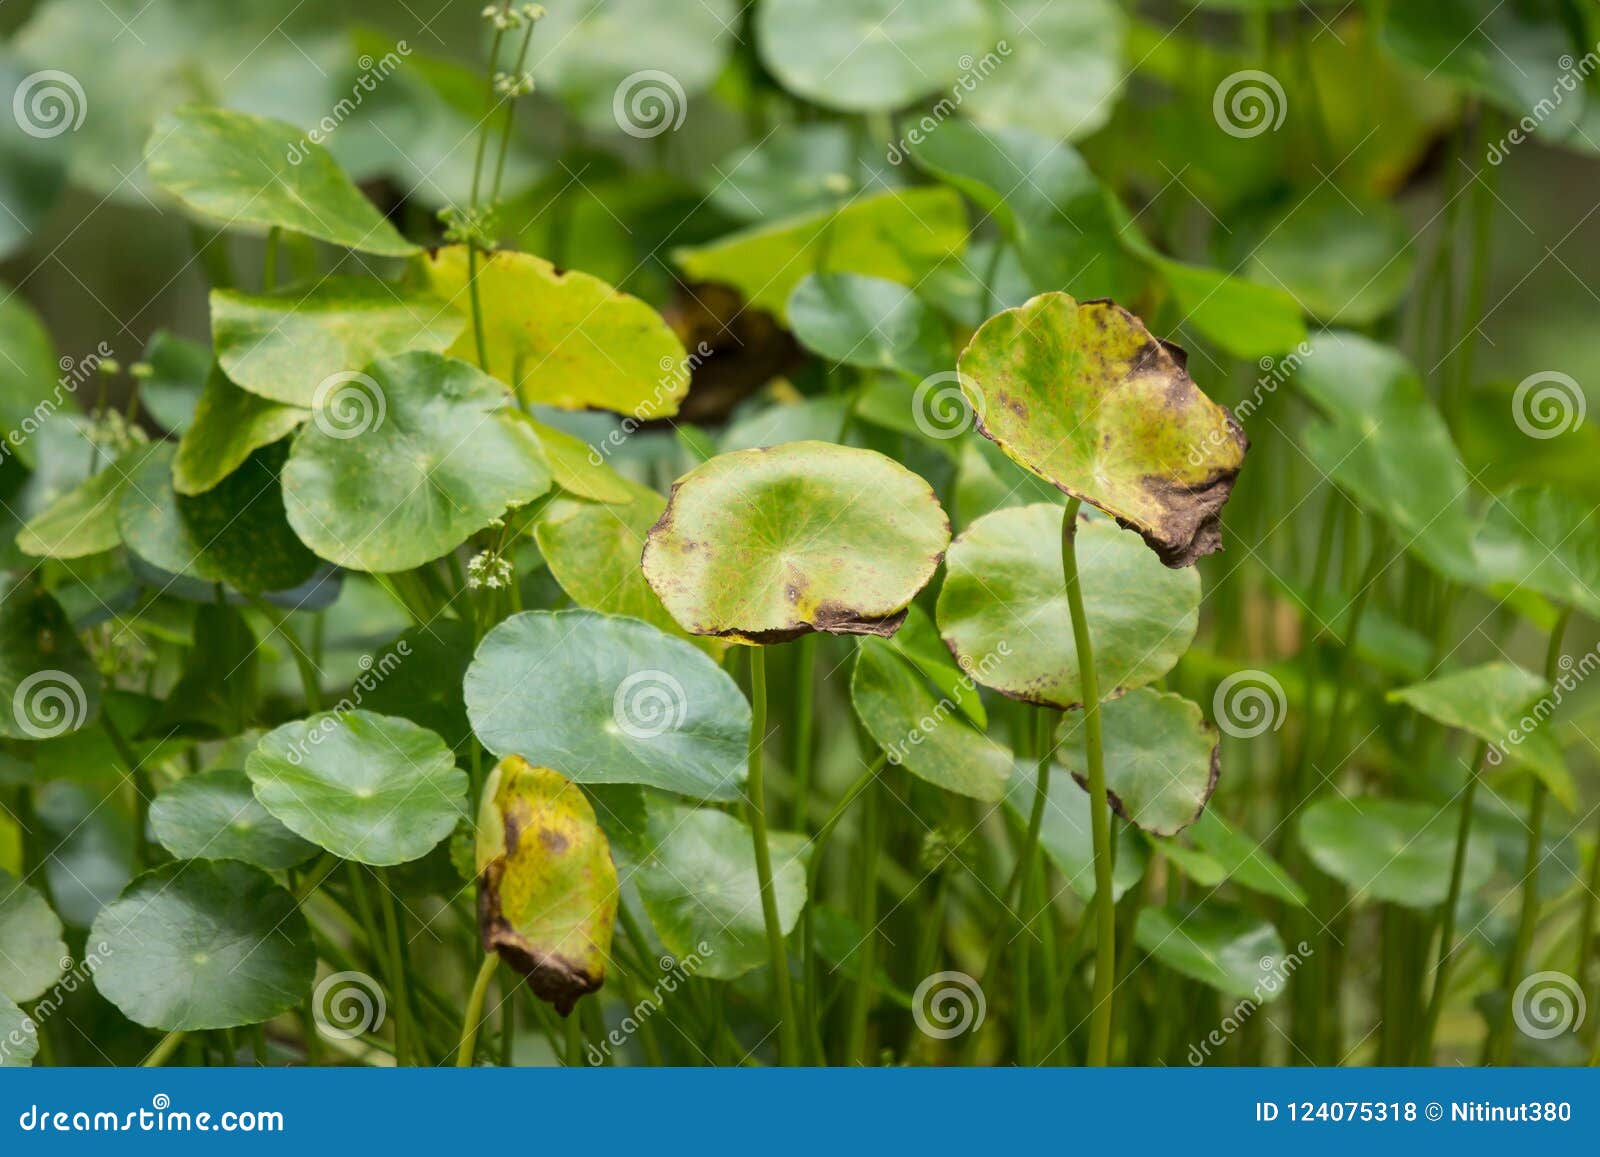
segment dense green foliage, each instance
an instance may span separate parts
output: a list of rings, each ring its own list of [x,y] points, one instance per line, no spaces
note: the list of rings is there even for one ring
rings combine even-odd
[[[37,0],[1,15],[0,76],[15,92],[0,165],[0,1063],[591,1064],[1565,1063],[1600,1059],[1600,841],[1595,837],[1600,498],[1575,317],[1593,321],[1593,246],[1538,231],[1570,206],[1552,186],[1592,199],[1600,119],[1600,11],[1572,0],[1248,4],[1242,0],[573,0],[455,5],[429,29],[385,3]],[[1550,258],[1582,312],[1537,297],[1518,330],[1501,311]]]

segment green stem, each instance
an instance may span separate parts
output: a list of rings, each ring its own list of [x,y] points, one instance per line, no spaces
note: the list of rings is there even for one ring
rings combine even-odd
[[[814,694],[817,635],[809,632],[797,642],[796,653],[793,721],[795,736],[793,758],[793,781],[794,785],[793,822],[795,830],[804,832],[812,769],[814,741]]]
[[[393,890],[386,879],[379,879],[379,885],[384,915],[384,921],[388,955],[392,966],[391,981],[395,989],[395,1006],[398,1036],[402,1032],[407,1045],[403,1054],[397,1053],[397,1062],[425,1063],[417,1027],[413,1019],[409,997],[406,956],[402,947],[399,916]]]
[[[1433,1043],[1447,993],[1450,975],[1458,954],[1455,938],[1456,915],[1462,891],[1466,858],[1476,793],[1488,745],[1480,741],[1469,769],[1469,777],[1461,799],[1461,811],[1448,893],[1441,915],[1441,927],[1439,939],[1439,958],[1434,970],[1433,987],[1422,1032],[1417,1040],[1414,1063],[1424,1065],[1431,1063]]]
[[[508,154],[516,105],[515,99],[508,102],[496,159],[490,194],[491,204],[499,198],[505,162]],[[526,66],[526,61],[536,21],[529,20],[526,24],[515,67],[512,73],[514,81],[520,78]]]
[[[499,963],[498,953],[489,953],[485,957],[478,971],[470,993],[463,1020],[456,1060],[456,1067],[472,1067],[477,1037],[483,1018],[483,1008],[487,991]]]
[[[764,648],[755,645],[750,651],[752,723],[748,751],[748,814],[752,832],[757,873],[779,1019],[778,1031],[780,1061],[786,1065],[799,1064],[798,1039],[787,953],[776,899],[768,838],[763,776],[762,747],[766,728],[767,704]]]
[[[159,1067],[163,1066],[186,1037],[188,1032],[181,1030],[174,1030],[166,1034],[151,1051],[141,1063],[141,1067]]]
[[[1522,906],[1518,928],[1504,976],[1505,999],[1497,1031],[1491,1037],[1493,1063],[1500,1065],[1508,1064],[1512,1051],[1515,1003],[1514,993],[1523,976],[1535,931],[1540,907],[1538,889],[1543,847],[1544,821],[1548,792],[1543,780],[1535,779],[1531,794],[1528,825],[1529,831],[1524,866]],[[1552,686],[1558,677],[1562,643],[1573,612],[1569,606],[1561,610],[1551,632],[1546,654],[1545,681]]]
[[[565,1017],[565,1044],[566,1048],[565,1063],[567,1067],[583,1067],[583,1036],[579,1011],[575,1009]]]
[[[468,279],[469,299],[473,326],[476,356],[481,369],[488,373],[485,330],[477,275],[478,269],[478,249],[475,243],[469,241],[468,248],[469,275]],[[520,381],[512,383],[514,388],[520,390]]]
[[[135,830],[135,848],[139,865],[148,866],[147,825],[148,807],[150,795],[149,784],[138,756],[113,720],[109,711],[102,710],[100,714],[101,725],[119,759],[125,765],[128,782],[132,789]]]
[[[259,595],[248,595],[249,604],[272,623],[276,631],[282,635],[287,643],[299,675],[308,713],[314,714],[320,711],[320,677],[310,655],[290,626],[288,613],[279,610],[266,603]]]
[[[841,797],[831,812],[819,827],[812,840],[807,868],[807,901],[802,913],[802,973],[805,1022],[811,1029],[814,1062],[821,1067],[827,1064],[826,1051],[820,1035],[820,1005],[817,978],[814,914],[816,903],[816,885],[823,859],[823,852],[839,822],[853,803],[871,784],[886,762],[886,755],[882,751]]]
[[[1575,976],[1581,988],[1587,986],[1592,965],[1593,947],[1596,937],[1596,899],[1600,889],[1600,837],[1598,837],[1591,857],[1588,877],[1582,900]],[[1589,1033],[1600,1044],[1600,1014],[1591,1019]],[[1596,991],[1590,1002],[1590,1007],[1600,1009],[1600,991]]]
[[[867,1048],[868,1023],[873,1003],[877,939],[877,865],[883,837],[882,787],[876,785],[867,790],[863,815],[863,835],[861,853],[861,907],[858,913],[863,937],[856,950],[856,975],[849,1014],[846,1055],[849,1063],[860,1066],[868,1065]]]
[[[1087,1065],[1103,1066],[1109,1063],[1116,958],[1110,815],[1106,784],[1098,680],[1075,554],[1076,529],[1080,500],[1073,498],[1065,508],[1062,526],[1062,562],[1081,683],[1096,886],[1094,905],[1097,932],[1095,969]]]

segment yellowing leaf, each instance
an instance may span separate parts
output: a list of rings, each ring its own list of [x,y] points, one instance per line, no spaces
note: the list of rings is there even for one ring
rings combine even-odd
[[[565,409],[598,408],[649,420],[674,416],[689,384],[685,350],[664,319],[646,303],[586,273],[561,269],[532,254],[504,251],[480,256],[476,280],[482,309],[488,372],[511,386],[524,403],[539,403]],[[469,259],[466,247],[441,248],[427,260],[430,287],[465,313],[469,307]],[[477,365],[476,339],[470,325],[447,353]]]
[[[587,798],[579,788],[551,769],[535,767],[519,756],[508,756],[496,766],[485,785],[476,834],[480,932],[485,951],[494,952],[527,976],[535,993],[566,1016],[581,996],[598,990],[603,984],[618,902],[618,880],[608,841]]]

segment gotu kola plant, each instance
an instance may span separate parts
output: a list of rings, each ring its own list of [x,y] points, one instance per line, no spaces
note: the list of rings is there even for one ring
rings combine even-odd
[[[1137,318],[1110,301],[1079,302],[1060,292],[1044,294],[985,321],[959,357],[958,378],[980,430],[1018,464],[1068,495],[1059,523],[1059,569],[1032,546],[1054,511],[1049,506],[1004,510],[979,520],[954,546],[938,613],[945,638],[975,677],[1009,696],[1068,711],[1060,733],[1090,795],[1095,877],[1094,912],[1096,956],[1088,1063],[1108,1063],[1116,960],[1111,801],[1132,823],[1168,835],[1196,819],[1215,785],[1218,769],[1216,741],[1197,708],[1178,697],[1133,691],[1169,670],[1192,638],[1199,591],[1191,564],[1220,548],[1220,517],[1248,444],[1231,413],[1205,396],[1188,376],[1184,352],[1155,338]],[[1033,599],[1048,612],[1056,596],[1040,587],[1059,576],[1071,638],[1070,649],[1049,629],[999,665],[971,660],[998,643],[1014,596]],[[1047,799],[1050,762],[1042,756],[1025,841],[1004,901],[1030,872]],[[1085,501],[1140,535],[1164,567],[1184,572],[1171,578],[1126,549],[1122,531],[1080,519]]]
[[[672,616],[690,633],[731,639],[750,646],[751,725],[746,790],[763,914],[778,1005],[780,1055],[787,1064],[800,1059],[799,1026],[773,875],[762,764],[767,704],[764,646],[796,639],[812,631],[889,637],[904,623],[909,604],[935,573],[950,540],[949,521],[929,484],[896,462],[875,452],[826,443],[804,441],[713,457],[675,482],[666,508],[647,538],[642,561],[646,578]]]

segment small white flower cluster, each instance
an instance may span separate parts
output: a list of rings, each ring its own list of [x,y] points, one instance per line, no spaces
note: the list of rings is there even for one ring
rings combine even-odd
[[[128,450],[149,443],[149,436],[143,429],[128,420],[121,411],[107,408],[94,411],[90,416],[90,423],[86,431],[87,439],[114,459]]]
[[[509,586],[512,578],[513,568],[510,560],[493,551],[485,550],[475,555],[469,562],[467,568],[467,585],[470,590],[498,590]]]
[[[530,94],[535,91],[535,80],[532,72],[524,72],[518,75],[506,73],[497,73],[494,78],[494,86],[497,93],[509,99],[513,99]]]
[[[496,30],[503,31],[522,26],[527,23],[536,23],[546,15],[546,9],[541,5],[529,3],[514,7],[509,4],[496,5],[492,4],[485,7],[481,14]]]

